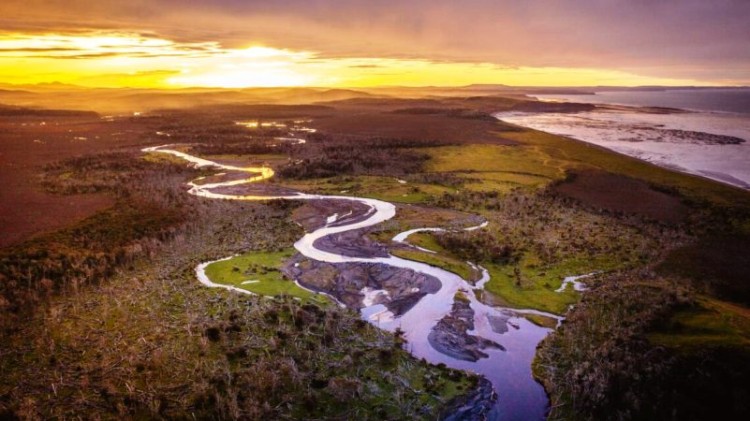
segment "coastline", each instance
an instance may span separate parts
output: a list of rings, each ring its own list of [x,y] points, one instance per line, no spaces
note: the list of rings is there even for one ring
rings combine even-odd
[[[609,131],[597,137],[597,130],[588,130],[590,127],[575,127],[571,120],[575,118],[588,121],[595,111],[581,117],[578,113],[548,113],[540,112],[518,113],[499,112],[492,115],[500,121],[509,125],[567,139],[586,146],[618,155],[652,167],[661,169],[702,180],[709,180],[727,187],[745,192],[750,191],[750,180],[734,176],[711,168],[697,169],[695,163],[680,161],[676,154],[681,154],[694,161],[705,155],[687,156],[684,151],[691,147],[699,152],[712,147],[719,148],[734,147],[735,150],[725,153],[734,159],[740,160],[746,155],[750,156],[750,140],[746,137],[718,135],[712,133],[674,129],[664,129],[662,125],[656,125],[652,127],[634,126],[634,131],[642,130],[674,130],[684,137],[703,135],[710,140],[717,141],[728,139],[735,143],[700,144],[696,143],[688,145],[681,144],[676,141],[668,141],[654,147],[654,143],[641,140],[612,140],[618,135],[622,136],[628,133],[627,129],[606,127],[602,129],[597,128],[599,133]],[[596,104],[602,115],[606,115],[611,104]],[[629,110],[621,112],[637,114],[639,109],[649,109],[654,107],[636,107],[628,106]],[[683,109],[680,114],[690,115],[695,113]],[[721,156],[714,148],[714,160]],[[596,121],[591,125],[598,124],[603,125],[603,121]],[[548,121],[560,118],[560,123]],[[637,148],[646,144],[651,148]],[[671,154],[670,148],[677,152]]]

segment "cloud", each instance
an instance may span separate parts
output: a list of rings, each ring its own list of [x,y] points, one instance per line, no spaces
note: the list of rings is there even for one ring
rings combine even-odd
[[[85,59],[109,57],[152,58],[163,57],[180,57],[193,58],[213,55],[222,51],[217,43],[203,43],[181,44],[171,41],[141,34],[131,34],[119,32],[92,31],[88,33],[44,34],[37,35],[24,33],[0,34],[0,58],[29,58],[68,59]]]
[[[444,0],[381,1],[287,0],[270,1],[246,0],[217,0],[210,2],[186,2],[178,0],[104,0],[96,1],[4,0],[0,5],[0,27],[10,31],[33,33],[68,33],[97,30],[137,32],[182,44],[215,43],[225,49],[237,49],[256,44],[297,51],[315,51],[321,59],[360,57],[428,60],[436,62],[479,62],[514,67],[557,67],[610,69],[662,77],[682,77],[715,80],[729,78],[750,81],[750,24],[750,0],[575,0],[467,0],[459,2]]]
[[[373,64],[359,64],[355,65],[351,65],[347,67],[356,69],[358,68],[361,69],[366,69],[381,68],[384,66]]]

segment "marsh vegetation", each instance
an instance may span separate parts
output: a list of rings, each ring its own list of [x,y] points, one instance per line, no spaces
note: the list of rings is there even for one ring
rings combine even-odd
[[[415,360],[401,348],[403,338],[374,329],[355,314],[314,297],[277,272],[303,230],[291,220],[297,205],[290,202],[232,203],[185,195],[185,181],[211,174],[168,158],[141,155],[139,147],[174,142],[195,154],[242,163],[263,161],[279,171],[273,187],[378,198],[400,203],[398,218],[366,234],[405,258],[428,262],[469,278],[477,275],[467,260],[485,267],[492,276],[480,298],[484,303],[564,314],[567,320],[542,343],[533,369],[551,397],[551,419],[649,418],[700,419],[709,414],[735,416],[746,413],[748,375],[747,250],[750,222],[748,193],[669,171],[560,138],[487,120],[488,110],[526,106],[516,99],[462,98],[431,101],[426,107],[399,101],[371,100],[366,104],[314,106],[229,106],[188,111],[168,111],[113,123],[111,145],[86,154],[72,141],[73,152],[37,164],[39,186],[56,199],[83,200],[81,194],[105,195],[112,204],[64,227],[22,240],[0,250],[0,372],[0,415],[33,418],[89,416],[114,417],[178,418],[189,415],[224,419],[318,417],[370,419],[435,419],[455,398],[476,392],[478,378]],[[305,146],[273,141],[286,133],[277,126],[251,130],[234,123],[245,119],[310,120],[317,133],[304,133]],[[260,294],[248,297],[204,288],[194,280],[193,268],[201,262],[234,254],[240,257],[213,268],[216,279]],[[426,226],[461,228],[476,224],[467,215],[476,214],[490,223],[484,230],[417,233],[407,240],[434,253],[389,243],[395,232]],[[589,290],[556,292],[565,276],[598,273],[584,281]],[[552,327],[555,321],[528,315],[536,323]]]

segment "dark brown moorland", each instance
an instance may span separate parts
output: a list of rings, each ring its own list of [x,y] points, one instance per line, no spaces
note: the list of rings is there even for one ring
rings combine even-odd
[[[44,191],[40,184],[40,173],[45,165],[76,156],[102,152],[131,144],[141,135],[137,132],[144,130],[138,125],[125,122],[104,122],[98,115],[70,116],[22,114],[11,116],[0,116],[0,132],[2,136],[2,144],[0,152],[0,183],[4,186],[0,191],[0,246],[7,246],[23,240],[34,234],[53,231],[81,220],[114,204],[113,198],[105,194],[84,194],[73,196],[54,195]]]
[[[553,186],[553,191],[564,196],[577,200],[586,205],[605,210],[627,214],[637,214],[663,222],[675,224],[682,222],[686,219],[689,209],[673,191],[669,193],[657,190],[644,181],[637,180],[621,175],[589,170],[590,171],[572,172],[566,180]]]

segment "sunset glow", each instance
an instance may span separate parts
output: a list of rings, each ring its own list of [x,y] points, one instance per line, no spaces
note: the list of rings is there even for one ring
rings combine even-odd
[[[735,0],[663,2],[582,0],[570,3],[557,0],[459,2],[443,0],[384,1],[305,1],[213,0],[209,2],[179,2],[172,0],[87,1],[7,0],[0,2],[0,83],[15,85],[60,82],[85,86],[149,88],[295,86],[368,87],[384,85],[409,86],[436,86],[487,84],[567,86],[578,85],[750,85],[750,49],[746,48],[750,30],[745,17],[750,10],[750,3]]]
[[[130,87],[153,88],[214,87],[227,88],[301,86],[349,86],[354,87],[391,86],[450,86],[478,83],[496,83],[520,86],[542,85],[555,86],[606,85],[668,85],[707,84],[697,80],[650,77],[611,69],[544,67],[511,67],[485,62],[437,61],[421,58],[347,57],[327,57],[316,51],[301,51],[257,45],[250,42],[243,48],[224,48],[218,42],[183,43],[161,38],[130,33],[91,32],[84,34],[53,34],[27,35],[19,33],[5,34],[0,39],[0,77],[4,82],[14,84],[29,84],[58,82],[94,87]]]

